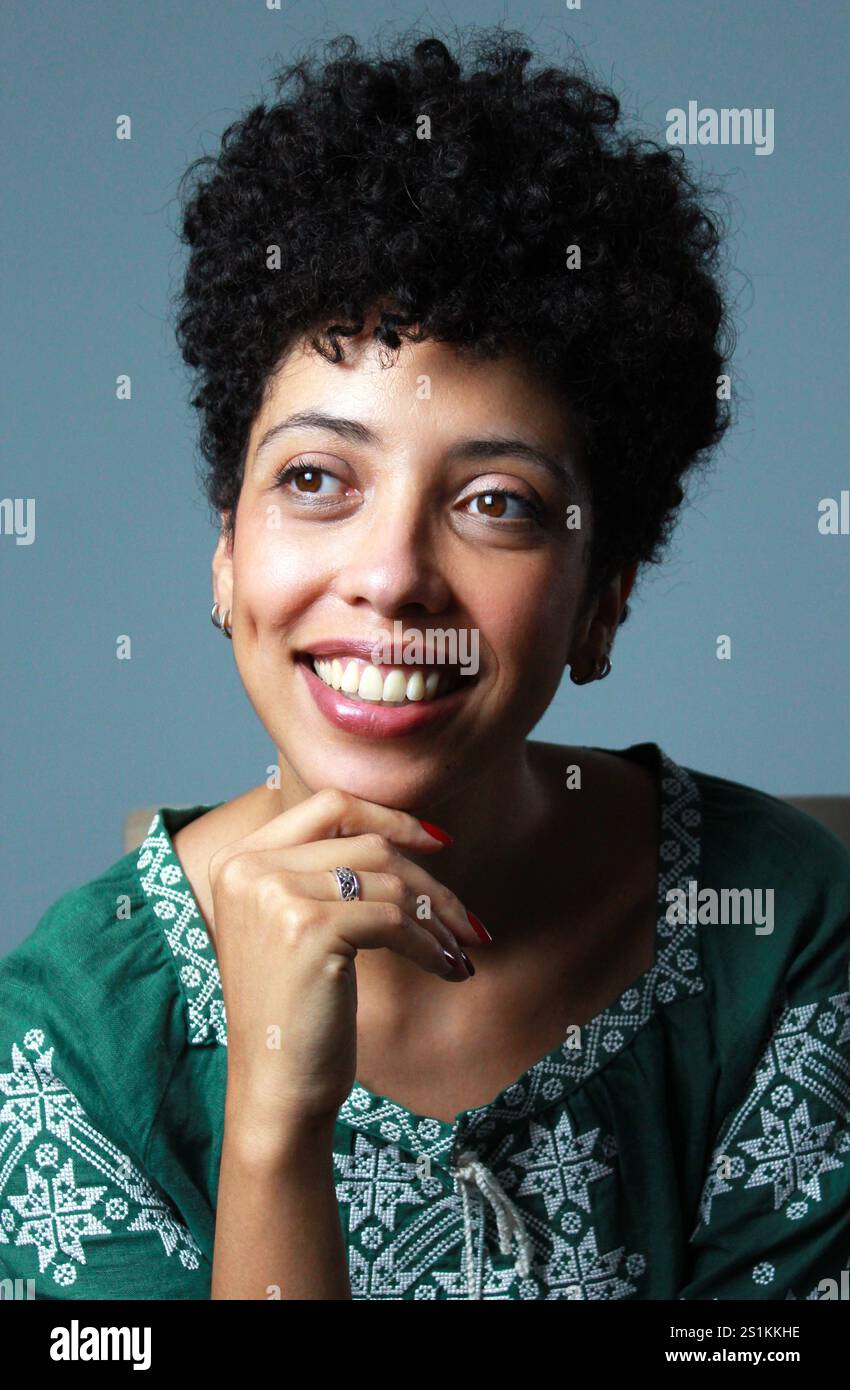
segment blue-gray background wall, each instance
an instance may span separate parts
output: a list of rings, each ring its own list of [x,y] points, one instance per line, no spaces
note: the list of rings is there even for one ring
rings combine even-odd
[[[36,541],[27,547],[0,535],[4,718],[1,953],[29,933],[46,907],[66,890],[98,874],[122,854],[121,821],[130,806],[224,800],[259,782],[275,755],[245,696],[228,645],[211,626],[209,566],[215,535],[196,477],[195,421],[169,319],[168,297],[178,283],[183,254],[177,238],[176,181],[194,156],[214,151],[222,131],[250,102],[271,94],[269,72],[305,42],[347,31],[361,39],[417,21],[450,37],[454,26],[505,21],[553,61],[568,54],[567,35],[648,132],[663,141],[668,107],[774,107],[776,150],[768,157],[741,146],[690,147],[696,171],[722,178],[731,218],[738,347],[735,362],[738,422],[681,521],[668,563],[648,578],[616,645],[610,679],[580,689],[565,681],[536,735],[549,740],[617,747],[652,738],[682,763],[779,793],[850,793],[848,622],[850,537],[818,533],[818,502],[850,486],[843,422],[847,7],[833,0],[585,0],[577,12],[560,0],[467,0],[421,5],[405,0],[268,5],[262,0],[5,0],[2,11],[3,340],[1,497],[36,498]],[[132,401],[115,399],[116,376],[132,376]],[[116,660],[117,635],[132,635],[132,661]],[[719,633],[733,638],[733,660],[716,660]],[[114,138],[120,114],[132,115],[132,141]]]

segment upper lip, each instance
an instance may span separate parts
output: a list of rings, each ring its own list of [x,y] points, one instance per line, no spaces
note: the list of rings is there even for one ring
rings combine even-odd
[[[297,655],[312,657],[319,657],[339,655],[349,655],[353,657],[359,657],[371,661],[375,649],[381,642],[381,634],[377,634],[373,640],[362,638],[342,639],[327,639],[315,642],[301,650]],[[454,664],[446,662],[446,667]]]
[[[315,657],[344,654],[366,659],[371,658],[373,651],[380,641],[380,634],[376,634],[375,639],[357,638],[343,639],[345,638],[329,639],[319,641],[302,650],[301,654]]]

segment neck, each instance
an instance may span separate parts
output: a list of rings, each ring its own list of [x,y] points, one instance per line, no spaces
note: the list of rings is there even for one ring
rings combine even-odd
[[[534,744],[523,741],[519,748],[495,761],[489,759],[485,775],[465,784],[456,785],[445,796],[410,810],[412,814],[443,826],[454,836],[454,843],[434,855],[409,856],[458,896],[461,902],[488,926],[488,913],[502,924],[511,911],[518,890],[527,903],[530,888],[522,867],[531,863],[552,819],[553,795],[551,779],[546,778],[542,759]],[[265,793],[272,798],[269,819],[312,795],[278,752],[278,765],[281,769],[281,788]],[[564,748],[564,763],[570,761]],[[559,816],[564,810],[561,798]]]

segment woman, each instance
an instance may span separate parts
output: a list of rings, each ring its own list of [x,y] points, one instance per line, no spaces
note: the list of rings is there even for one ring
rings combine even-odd
[[[808,1298],[845,1263],[850,1242],[848,929],[850,856],[826,829],[761,791],[680,765],[651,741],[616,750],[529,741],[568,669],[579,686],[604,677],[639,567],[659,560],[690,473],[724,433],[725,314],[716,266],[720,234],[675,153],[617,132],[618,102],[575,69],[534,70],[517,38],[492,30],[466,68],[435,38],[371,59],[344,38],[323,67],[303,62],[281,76],[278,105],[257,107],[228,130],[183,209],[189,257],[177,333],[186,362],[198,371],[209,499],[220,516],[211,612],[278,756],[267,780],[226,804],[159,810],[141,848],[62,898],[2,966],[1,1271],[52,1298],[517,1299]]]

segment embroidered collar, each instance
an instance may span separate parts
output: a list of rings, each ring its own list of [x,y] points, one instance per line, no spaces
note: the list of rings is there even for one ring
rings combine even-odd
[[[699,879],[702,854],[702,809],[699,789],[693,777],[654,743],[632,746],[652,751],[657,762],[660,790],[660,828],[657,885],[656,961],[626,991],[581,1028],[582,1048],[574,1049],[567,1040],[547,1054],[487,1104],[459,1114],[453,1122],[418,1115],[386,1097],[378,1096],[356,1082],[337,1116],[342,1123],[443,1163],[473,1136],[491,1141],[514,1126],[519,1118],[535,1115],[581,1085],[627,1045],[659,1009],[704,989],[696,924],[667,922],[668,891],[677,887],[687,892],[688,880]],[[187,1013],[189,1042],[194,1045],[227,1045],[227,1029],[220,975],[212,946],[193,894],[170,837],[209,806],[158,809],[138,853],[137,868],[142,890],[161,924],[176,967]]]
[[[174,960],[188,1018],[188,1041],[194,1045],[213,1043],[227,1045],[226,1022],[220,974],[211,942],[193,893],[174,848],[171,836],[184,825],[211,808],[205,805],[189,808],[161,808],[156,812],[138,852],[136,867],[141,887],[154,914],[159,920]]]

